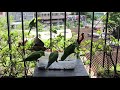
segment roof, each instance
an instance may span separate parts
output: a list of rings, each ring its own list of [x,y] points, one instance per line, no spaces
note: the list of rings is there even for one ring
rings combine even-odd
[[[60,15],[58,16],[52,16],[52,19],[64,19],[64,15]],[[46,20],[47,18],[47,20],[50,19],[50,16],[41,16],[41,20],[42,19]]]
[[[57,22],[58,24],[58,20],[52,20],[52,23]],[[44,23],[50,23],[50,21],[44,21]],[[59,22],[64,22],[61,20],[59,20]]]

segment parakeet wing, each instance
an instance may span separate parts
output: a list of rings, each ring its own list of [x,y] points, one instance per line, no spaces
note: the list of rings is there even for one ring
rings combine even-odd
[[[46,56],[45,55],[44,51],[36,51],[34,52],[26,58],[25,57],[24,61],[38,61],[36,60],[42,56]]]
[[[34,20],[36,19],[33,19],[29,24],[30,31],[29,29],[28,35],[29,35],[32,28],[33,27],[35,27],[35,23]]]
[[[43,41],[36,37],[34,40],[35,45],[44,47],[44,45]]]
[[[67,47],[65,49],[63,54],[61,58],[61,61],[64,61],[70,54],[74,53],[75,47],[76,49],[76,44],[74,43],[72,44],[71,44]]]
[[[47,68],[54,62],[57,61],[58,55],[59,55],[58,52],[53,52],[49,55],[49,59],[48,63]]]

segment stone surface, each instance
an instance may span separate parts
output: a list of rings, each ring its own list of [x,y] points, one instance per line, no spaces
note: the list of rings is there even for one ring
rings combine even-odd
[[[61,61],[53,62],[48,69],[74,69],[75,68],[77,63],[76,60],[71,60],[67,61]],[[48,64],[48,60],[46,60],[42,59],[44,60],[39,60],[37,63],[37,67],[46,68]]]

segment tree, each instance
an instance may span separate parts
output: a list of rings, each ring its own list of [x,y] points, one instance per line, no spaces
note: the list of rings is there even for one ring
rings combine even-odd
[[[112,29],[112,35],[116,38],[118,38],[118,30],[120,30],[119,28],[120,16],[120,12],[111,12],[109,13],[108,24],[109,24],[108,27],[109,28]],[[106,22],[106,18],[103,19],[104,25]],[[111,28],[111,27],[112,27],[113,28]],[[119,33],[119,35],[120,35],[120,34]],[[119,37],[120,39],[120,36]]]

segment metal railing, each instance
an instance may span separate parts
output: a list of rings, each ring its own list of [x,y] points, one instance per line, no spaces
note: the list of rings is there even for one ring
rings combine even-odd
[[[92,36],[91,34],[91,39],[90,54],[90,61],[89,74],[91,74],[91,70],[94,65],[92,65],[93,61],[92,50],[93,42],[93,38],[94,24],[94,12],[92,12],[92,21],[91,28],[92,26],[91,32]],[[11,45],[11,39],[10,32],[11,32],[10,28],[9,13],[8,11],[7,14],[7,23],[8,37],[9,50],[11,50],[12,46]],[[52,45],[53,47],[52,42],[52,12],[50,12],[50,49],[52,53]],[[107,12],[106,17],[105,32],[105,37],[104,41],[105,39],[105,43],[104,50],[106,46],[106,42],[107,38],[106,40],[107,37],[108,23],[109,12]],[[21,12],[22,27],[22,36],[23,46],[24,46],[25,44],[24,39],[25,41],[24,34],[24,26],[23,13],[25,12]],[[65,40],[66,42],[66,13],[65,11],[64,17],[64,50],[66,46],[65,45],[66,45]],[[105,60],[107,53],[108,52],[103,51],[102,65],[103,69],[105,67],[105,63],[106,61],[108,65],[110,63],[109,61],[111,60],[105,61],[106,59]],[[78,28],[78,36],[77,36],[79,40],[80,34],[80,30],[81,32],[80,25],[80,13],[79,11]],[[38,37],[38,24],[37,17],[38,17],[37,13],[38,15],[37,11],[35,16],[36,20],[36,37]],[[116,56],[115,65],[115,69],[116,71],[116,66],[118,62],[118,56],[119,48],[119,44],[117,47]],[[24,62],[24,69],[25,67],[24,72],[24,76],[27,76],[26,67],[26,62]],[[23,60],[24,60],[25,54],[25,50],[23,47]],[[9,58],[10,56],[10,60],[12,63],[12,55],[10,52]],[[11,63],[11,69],[10,69],[12,73],[13,67]],[[118,34],[118,39],[119,37],[119,32]],[[118,40],[119,42],[119,39]]]

